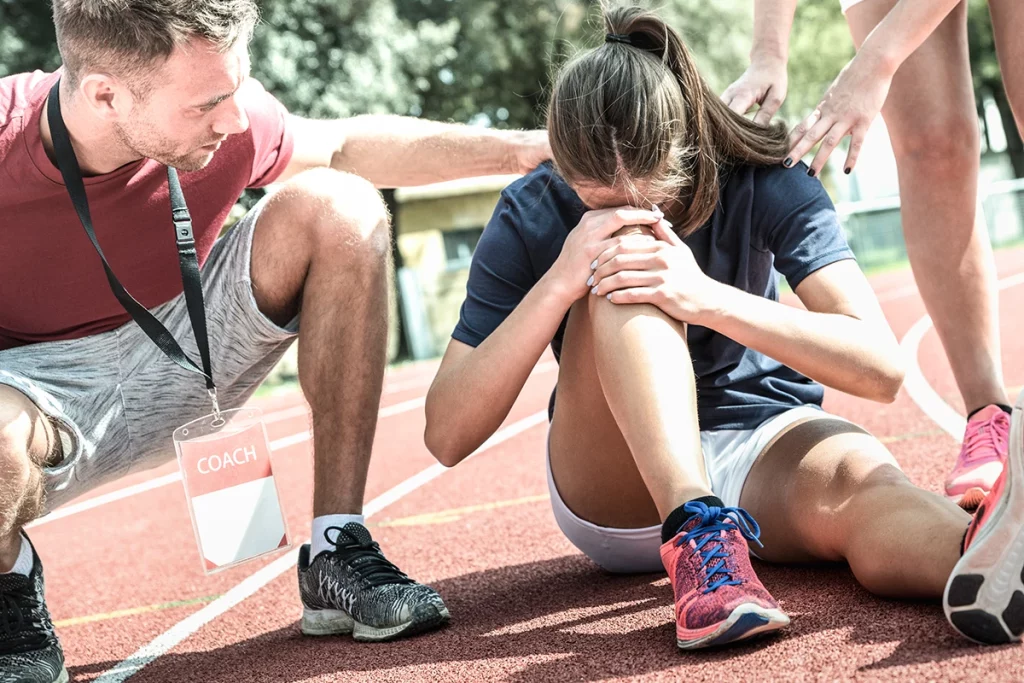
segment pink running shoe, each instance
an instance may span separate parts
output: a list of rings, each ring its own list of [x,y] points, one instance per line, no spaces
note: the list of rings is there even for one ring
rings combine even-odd
[[[1010,420],[1006,413],[997,406],[991,405],[976,413],[967,424],[963,445],[954,467],[945,484],[946,495],[966,510],[974,510],[990,492],[1002,471],[1007,458]]]
[[[708,507],[703,502],[691,501],[683,508],[693,514],[673,539],[661,546],[661,556],[671,581],[675,598],[678,648],[691,649],[721,645],[749,638],[787,626],[791,621],[757,578],[750,563],[747,539],[758,541],[759,528],[749,513],[739,508]]]
[[[1019,641],[1024,637],[1024,412],[1024,393],[1013,410],[1010,434],[1011,449],[1005,467],[988,495],[977,510],[964,539],[964,553],[951,574],[943,596],[945,614],[953,627],[964,636],[979,643],[1002,644]]]

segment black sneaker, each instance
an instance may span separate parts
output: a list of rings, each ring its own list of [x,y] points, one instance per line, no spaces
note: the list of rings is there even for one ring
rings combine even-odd
[[[302,633],[315,636],[352,633],[357,641],[383,641],[435,629],[448,621],[449,612],[436,591],[411,579],[385,558],[365,527],[356,523],[348,523],[343,527],[328,527],[324,536],[336,549],[322,552],[310,562],[310,544],[302,545],[298,562],[298,574],[300,593],[304,608],[301,624]]]
[[[44,600],[44,585],[41,562],[33,547],[33,566],[29,576],[14,573],[0,574],[0,683],[66,683],[69,679],[65,668],[63,651],[56,637],[51,619]]]

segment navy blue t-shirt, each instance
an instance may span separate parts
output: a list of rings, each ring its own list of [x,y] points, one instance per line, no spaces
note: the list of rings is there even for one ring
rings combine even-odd
[[[720,202],[709,221],[685,240],[704,273],[716,280],[767,299],[778,300],[777,272],[795,289],[809,274],[836,261],[853,258],[832,203],[819,181],[808,176],[802,163],[797,168],[737,166],[729,170],[721,185]],[[588,209],[548,162],[506,188],[475,250],[467,286],[467,294],[453,338],[475,348],[484,341],[508,316],[557,259],[569,232]],[[687,339],[697,380],[699,426],[703,430],[752,429],[773,416],[802,405],[821,405],[824,387],[797,372],[710,329],[689,324]],[[551,343],[556,359],[560,354],[565,320]]]

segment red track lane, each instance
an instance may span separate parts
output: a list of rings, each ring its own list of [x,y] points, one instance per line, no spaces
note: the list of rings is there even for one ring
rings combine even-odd
[[[549,511],[543,465],[545,428],[541,424],[405,496],[372,519],[374,534],[396,564],[442,591],[454,617],[452,625],[440,633],[382,645],[360,645],[347,638],[307,639],[297,633],[298,598],[292,569],[143,669],[131,681],[380,681],[495,680],[536,681],[620,678],[643,680],[813,680],[857,678],[863,680],[1020,680],[1024,674],[1022,647],[982,648],[960,639],[948,627],[938,605],[879,600],[859,587],[846,568],[756,565],[760,576],[793,617],[792,627],[777,639],[715,652],[680,654],[674,646],[668,579],[609,576],[597,570],[561,536]],[[49,603],[56,621],[221,595],[267,562],[256,562],[206,578],[200,569],[180,484],[172,484],[48,524],[32,532],[46,566]],[[937,491],[958,446],[903,393],[893,405],[883,406],[829,391],[825,408],[857,422],[884,439],[914,481]],[[76,681],[93,679],[204,605],[196,603],[58,628]],[[423,410],[419,408],[380,420],[366,499],[379,494],[433,463],[422,444]],[[275,452],[275,466],[294,539],[309,535],[311,443],[305,442]],[[1023,284],[1002,292],[1003,352],[1007,386],[1024,385],[1024,341],[1018,311],[1024,298]],[[897,296],[913,283],[908,271],[874,278],[889,320],[900,338],[925,313],[918,295]],[[930,383],[953,407],[963,410],[933,330],[922,343],[918,359]],[[390,372],[382,405],[394,405],[424,394],[435,363]],[[543,410],[556,374],[549,370],[531,378],[506,425]],[[1000,277],[1024,272],[1024,249],[997,253]],[[309,418],[298,416],[269,426],[272,441],[305,430]],[[296,396],[275,396],[259,403],[268,412],[297,406]],[[114,489],[173,471],[173,465],[117,483]]]

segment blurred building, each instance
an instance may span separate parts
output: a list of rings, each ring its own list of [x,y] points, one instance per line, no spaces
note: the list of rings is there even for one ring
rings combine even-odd
[[[459,317],[460,306],[465,296],[469,266],[477,243],[496,205],[502,190],[519,176],[506,175],[461,180],[397,190],[395,194],[397,205],[395,220],[400,267],[397,276],[400,291],[401,329],[410,356],[416,359],[432,357],[443,353]]]

